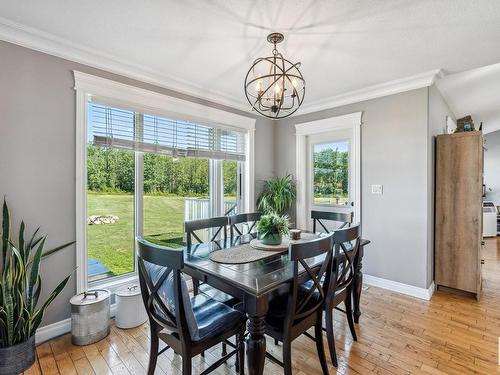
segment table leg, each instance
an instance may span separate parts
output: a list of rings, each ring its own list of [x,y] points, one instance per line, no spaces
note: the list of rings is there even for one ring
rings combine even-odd
[[[247,354],[247,363],[250,375],[262,375],[264,372],[264,367],[266,351],[265,328],[265,316],[259,316],[255,315],[253,316],[249,316],[248,324],[247,326],[249,334],[247,341],[246,356]]]
[[[355,323],[359,323],[359,318],[361,314],[360,305],[360,300],[362,288],[363,279],[362,266],[362,260],[364,252],[363,247],[361,245],[354,261],[354,266],[355,272],[353,282],[353,314]]]

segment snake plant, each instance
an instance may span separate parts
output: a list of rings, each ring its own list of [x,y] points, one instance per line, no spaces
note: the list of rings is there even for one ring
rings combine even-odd
[[[296,193],[296,186],[292,176],[290,174],[282,177],[276,177],[265,181],[265,185],[263,193],[259,197],[257,205],[260,210],[266,213],[270,213],[274,212],[280,214],[284,214],[292,205],[295,199]]]
[[[43,251],[47,236],[38,236],[39,228],[29,237],[25,237],[26,226],[23,220],[20,225],[17,244],[14,243],[11,237],[10,216],[8,207],[4,198],[2,213],[2,220],[0,279],[0,348],[9,347],[24,342],[34,335],[42,320],[45,310],[65,287],[71,275],[67,277],[56,287],[45,301],[39,304],[39,300],[42,284],[40,273],[40,267],[43,258],[60,250],[74,243],[68,243],[45,252]]]

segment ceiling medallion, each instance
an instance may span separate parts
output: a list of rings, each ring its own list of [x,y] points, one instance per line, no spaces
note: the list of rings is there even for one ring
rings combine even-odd
[[[247,73],[244,86],[247,99],[251,105],[252,109],[264,116],[273,119],[279,119],[287,117],[296,112],[304,100],[305,90],[305,81],[299,69],[301,64],[300,62],[295,64],[284,58],[282,54],[277,51],[276,45],[284,40],[283,34],[279,33],[272,33],[268,35],[267,41],[274,45],[272,52],[273,56],[257,58]]]

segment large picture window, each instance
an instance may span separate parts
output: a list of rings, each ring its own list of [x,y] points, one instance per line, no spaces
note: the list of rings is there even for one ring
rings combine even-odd
[[[241,209],[243,198],[242,172],[246,158],[246,134],[241,132],[114,107],[89,100],[87,110],[87,232],[87,271],[89,283],[135,273],[135,237],[140,236],[152,242],[171,247],[185,246],[184,221],[237,213]]]

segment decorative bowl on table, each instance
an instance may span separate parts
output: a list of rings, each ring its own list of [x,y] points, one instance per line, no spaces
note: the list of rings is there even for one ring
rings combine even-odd
[[[257,224],[258,239],[265,245],[277,245],[281,244],[284,235],[288,234],[288,228],[289,222],[287,216],[281,216],[275,213],[271,213],[269,214],[263,215]]]

